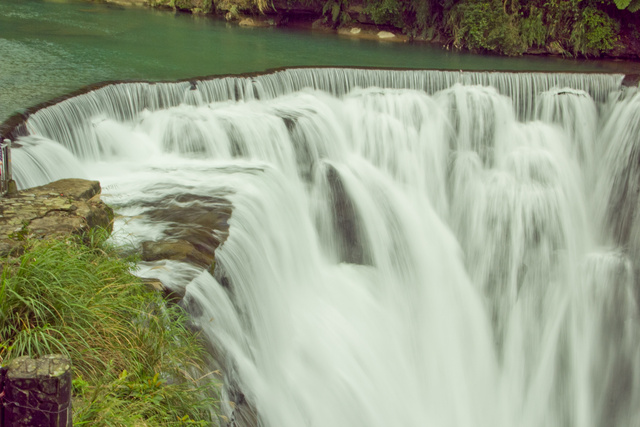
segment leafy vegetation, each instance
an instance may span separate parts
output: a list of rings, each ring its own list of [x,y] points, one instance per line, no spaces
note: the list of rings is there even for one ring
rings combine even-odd
[[[513,16],[505,13],[499,1],[491,2],[462,2],[453,7],[446,25],[451,29],[454,47],[459,48],[465,47],[474,50],[480,50],[495,51],[509,55],[515,55],[522,54],[526,47],[524,42],[520,36],[517,21]]]
[[[403,18],[406,3],[401,2],[397,0],[366,0],[364,9],[365,13],[369,15],[376,24],[383,25],[392,25],[396,27],[401,27],[404,25]]]
[[[0,285],[0,364],[6,364],[16,357],[25,355],[36,357],[49,353],[60,353],[70,357],[74,366],[74,425],[209,425],[213,417],[217,384],[212,375],[203,372],[206,354],[197,336],[188,329],[185,315],[177,305],[166,305],[159,294],[150,291],[129,272],[135,260],[119,258],[114,249],[105,243],[107,232],[95,232],[81,241],[71,238],[62,240],[29,242],[26,252],[17,259],[2,258],[3,267]]]
[[[519,55],[531,48],[544,48],[553,46],[565,55],[598,56],[615,50],[620,40],[620,23],[612,16],[620,16],[617,10],[613,10],[605,2],[593,0],[556,0],[521,2],[517,0],[468,0],[457,2],[447,13],[448,17],[443,31],[451,36],[453,47],[484,51],[492,51],[510,55]]]
[[[576,22],[573,28],[570,39],[573,44],[573,51],[585,55],[597,55],[602,52],[606,52],[614,49],[619,39],[618,31],[618,25],[615,20],[610,17],[603,12],[592,7],[587,7],[582,12],[582,18]]]
[[[640,0],[614,0],[615,3],[619,10],[620,9],[626,9],[632,12],[637,12],[640,8]]]
[[[327,0],[322,9],[322,12],[325,18],[325,22],[327,22],[335,26],[342,24],[346,24],[349,20],[349,16],[346,12],[346,8],[348,7],[348,0]]]
[[[640,0],[403,0],[286,0],[287,7],[297,4],[317,6],[327,22],[335,26],[349,24],[361,12],[372,22],[379,25],[394,27],[413,37],[419,37],[430,40],[435,39],[454,48],[493,52],[510,55],[519,55],[532,49],[540,52],[547,51],[568,56],[599,56],[616,51],[620,46],[623,31],[632,36],[637,25],[638,16],[634,13],[640,11]],[[258,10],[264,11],[263,0],[223,0],[227,2],[252,2]]]

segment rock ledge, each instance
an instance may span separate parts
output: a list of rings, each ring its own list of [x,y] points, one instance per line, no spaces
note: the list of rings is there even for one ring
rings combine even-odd
[[[49,184],[20,191],[16,195],[0,197],[0,257],[21,254],[26,238],[39,239],[61,237],[67,235],[80,235],[96,227],[101,227],[111,231],[113,216],[113,210],[100,200],[101,187],[98,181],[91,181],[79,179],[63,179]]]

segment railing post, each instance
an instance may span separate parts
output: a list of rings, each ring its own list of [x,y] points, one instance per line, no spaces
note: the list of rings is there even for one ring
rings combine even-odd
[[[5,143],[6,139],[0,143],[0,197],[4,195],[6,190],[6,186],[5,182],[6,176],[6,171],[5,162],[6,164]]]
[[[17,192],[16,184],[12,176],[12,164],[11,151],[12,143],[10,139],[5,139],[0,145],[0,196],[7,194],[12,194]]]
[[[12,174],[11,153],[12,141],[8,139],[5,139],[4,142],[6,145],[6,153],[5,151],[6,156],[5,163],[6,161],[6,166],[5,168],[7,176],[6,177],[6,181],[8,182],[12,180]]]
[[[3,412],[2,427],[20,427],[24,426],[39,427],[72,427],[71,402],[72,377],[70,360],[61,355],[46,355],[38,359],[32,359],[28,357],[19,357],[10,363],[4,379],[4,396],[2,400]]]

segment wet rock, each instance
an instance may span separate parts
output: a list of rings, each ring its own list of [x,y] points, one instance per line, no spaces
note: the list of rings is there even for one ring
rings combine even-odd
[[[151,291],[161,293],[166,301],[174,303],[179,303],[184,297],[184,292],[179,292],[170,289],[165,286],[161,280],[152,278],[141,278],[141,280],[146,287]]]
[[[147,241],[142,243],[142,257],[143,261],[173,260],[185,262],[207,268],[214,262],[214,255],[213,251],[203,250],[195,246],[186,240],[165,240],[163,241]]]
[[[152,209],[146,211],[143,215],[155,222],[166,222],[170,223],[165,233],[172,240],[184,240],[206,253],[214,251],[227,237],[229,228],[228,221],[231,214],[231,207],[230,202],[222,198],[188,194],[183,194],[172,200],[162,201]]]
[[[149,290],[157,292],[164,292],[164,286],[162,282],[158,279],[148,278],[140,278],[143,283]]]

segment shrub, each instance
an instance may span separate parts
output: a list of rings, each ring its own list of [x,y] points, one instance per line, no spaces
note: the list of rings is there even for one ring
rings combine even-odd
[[[327,0],[323,7],[322,12],[325,18],[325,22],[328,22],[335,26],[342,24],[346,24],[350,19],[348,14],[346,10],[348,6],[348,0]]]
[[[365,3],[365,7],[364,12],[369,15],[376,24],[381,25],[388,24],[399,28],[403,27],[403,4],[397,0],[367,0]]]
[[[598,56],[615,48],[619,40],[619,33],[618,23],[612,18],[605,13],[601,11],[589,6],[582,11],[581,18],[574,25],[570,38],[574,52],[587,56],[591,55]]]
[[[461,2],[452,8],[447,23],[448,30],[452,34],[454,47],[459,48],[465,47],[472,50],[484,50],[502,53],[509,55],[521,55],[525,49],[525,44],[520,36],[517,23],[513,16],[506,14],[500,1]]]
[[[535,7],[530,8],[528,16],[522,19],[520,26],[520,32],[522,40],[527,47],[538,46],[540,47],[545,45],[547,37],[547,29],[543,21],[543,11]]]

